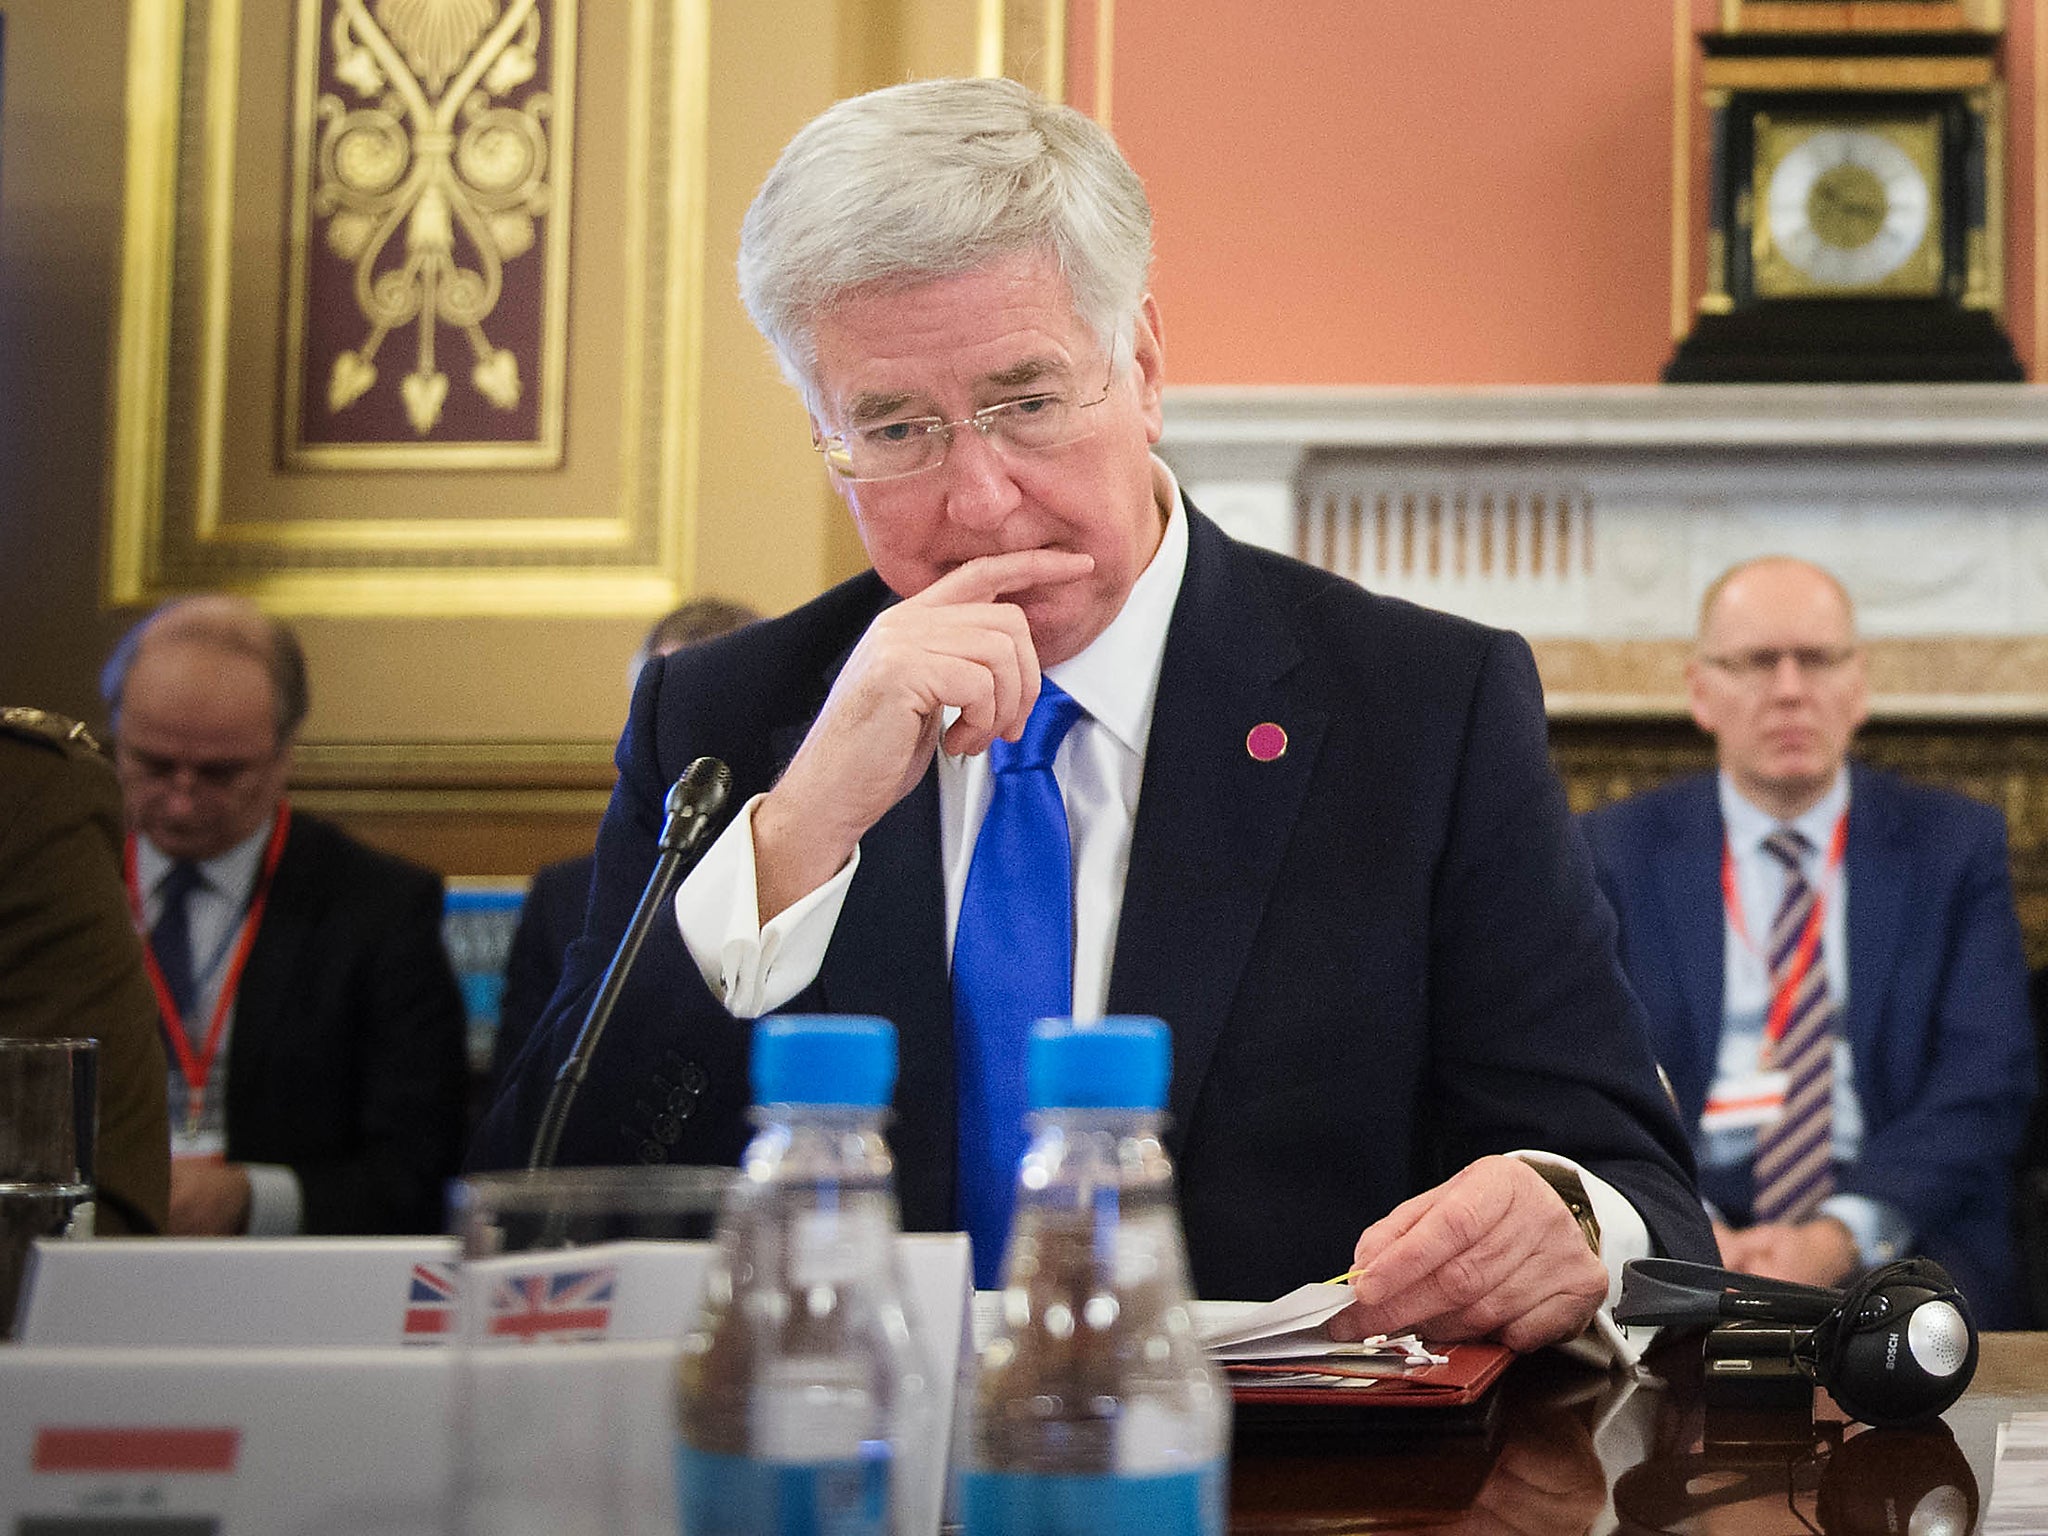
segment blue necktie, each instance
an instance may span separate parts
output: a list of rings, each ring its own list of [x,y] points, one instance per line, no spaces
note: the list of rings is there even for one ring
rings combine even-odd
[[[149,938],[165,986],[182,1019],[189,1021],[197,1001],[187,900],[193,891],[206,882],[198,865],[184,859],[174,863],[159,885],[160,912]]]
[[[953,960],[959,1146],[957,1216],[972,1240],[978,1289],[998,1285],[1019,1160],[1025,1147],[1026,1045],[1029,1028],[1039,1018],[1071,1013],[1073,957],[1072,864],[1067,819],[1052,765],[1060,744],[1082,711],[1073,699],[1046,678],[1019,743],[996,739],[989,752],[994,791],[976,843],[956,927]]]

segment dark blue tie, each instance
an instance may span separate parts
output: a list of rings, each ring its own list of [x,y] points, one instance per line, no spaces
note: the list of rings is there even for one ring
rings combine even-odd
[[[1026,1045],[1029,1028],[1038,1018],[1071,1013],[1073,958],[1072,858],[1065,809],[1051,766],[1060,744],[1082,711],[1073,699],[1046,678],[1019,743],[996,740],[989,751],[994,791],[976,843],[957,922],[953,955],[959,1146],[957,1216],[972,1240],[978,1289],[998,1285],[1019,1160],[1025,1147]]]
[[[165,987],[182,1019],[190,1019],[197,1001],[187,900],[193,891],[205,883],[205,877],[196,864],[182,860],[175,862],[159,884],[160,912],[149,938]]]

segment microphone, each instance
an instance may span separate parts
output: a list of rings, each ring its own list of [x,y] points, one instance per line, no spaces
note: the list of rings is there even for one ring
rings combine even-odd
[[[1742,1319],[1793,1324],[1792,1359],[1852,1417],[1875,1426],[1917,1425],[1938,1415],[1960,1398],[1975,1373],[1979,1338],[1966,1301],[1946,1271],[1929,1259],[1913,1258],[1873,1268],[1842,1291],[1770,1279],[1672,1259],[1635,1259],[1624,1266],[1622,1292],[1613,1314],[1616,1322],[1694,1326]]]
[[[648,932],[683,874],[695,863],[730,792],[731,774],[725,762],[702,755],[691,762],[666,795],[664,824],[658,842],[659,856],[626,931],[608,967],[570,1053],[555,1079],[528,1158],[528,1172],[552,1167],[573,1101],[586,1077],[601,1038]]]

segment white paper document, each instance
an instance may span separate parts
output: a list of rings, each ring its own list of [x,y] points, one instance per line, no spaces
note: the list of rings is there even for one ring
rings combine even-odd
[[[1355,1299],[1348,1285],[1316,1283],[1304,1285],[1268,1303],[1230,1302],[1195,1302],[1194,1313],[1199,1335],[1212,1358],[1222,1363],[1305,1358],[1341,1358],[1349,1362],[1384,1363],[1391,1370],[1446,1362],[1413,1335],[1378,1335],[1353,1342],[1335,1342],[1325,1333],[1325,1324]]]

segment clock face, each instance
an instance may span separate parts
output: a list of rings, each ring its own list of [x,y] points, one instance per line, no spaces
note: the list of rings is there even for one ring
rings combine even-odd
[[[1857,122],[1775,119],[1758,116],[1754,283],[1760,296],[1930,294],[1938,291],[1941,274],[1940,208],[1937,177],[1938,123],[1935,119]]]

